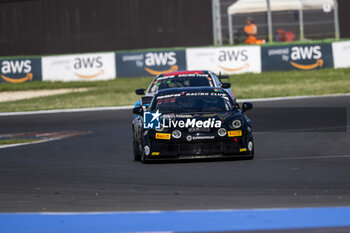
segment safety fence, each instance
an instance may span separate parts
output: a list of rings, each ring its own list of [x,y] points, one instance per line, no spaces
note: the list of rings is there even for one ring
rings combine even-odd
[[[0,58],[0,82],[21,83],[31,81],[96,81],[127,77],[135,77],[154,76],[162,73],[183,70],[210,70],[216,73],[229,74],[252,73],[258,73],[266,71],[289,70],[312,70],[326,68],[341,68],[350,67],[350,40],[341,42],[314,44],[299,44],[275,46],[238,46],[224,47],[190,48],[179,50],[161,50],[134,52],[113,52],[80,54],[36,57],[37,58]]]

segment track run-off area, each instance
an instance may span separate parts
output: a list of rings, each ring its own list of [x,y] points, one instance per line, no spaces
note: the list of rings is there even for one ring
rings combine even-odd
[[[350,232],[350,175],[350,144],[349,123],[350,96],[325,97],[262,101],[253,101],[254,108],[246,114],[253,120],[255,148],[255,160],[198,160],[144,164],[133,161],[132,148],[132,109],[32,114],[28,115],[0,115],[0,135],[24,133],[67,132],[89,132],[57,140],[0,149],[0,232],[112,232],[129,232],[154,231],[189,232],[250,231],[267,232],[278,229],[282,232]],[[75,231],[69,231],[69,226],[75,226]]]

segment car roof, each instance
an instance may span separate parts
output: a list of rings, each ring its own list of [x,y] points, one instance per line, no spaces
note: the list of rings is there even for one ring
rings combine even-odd
[[[217,92],[215,91],[220,90],[224,91],[224,89],[223,88],[213,87],[209,87],[204,86],[200,87],[187,87],[175,88],[171,88],[163,89],[158,91],[157,95],[162,94],[160,95],[169,94],[184,92]]]
[[[209,71],[203,70],[195,70],[193,71],[179,71],[167,73],[162,74],[157,77],[175,76],[189,74],[209,74]]]

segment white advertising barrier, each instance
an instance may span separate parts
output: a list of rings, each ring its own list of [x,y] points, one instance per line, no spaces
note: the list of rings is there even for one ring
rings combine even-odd
[[[62,81],[66,82],[71,81],[91,81],[108,80],[116,78],[116,72],[115,53],[101,53],[81,54],[54,56],[43,57],[42,61],[43,81]]]
[[[187,70],[210,70],[216,73],[229,74],[248,73],[246,72],[255,73],[261,73],[261,50],[260,46],[244,46],[238,47],[233,47],[207,48],[200,48],[186,49]]]
[[[336,42],[332,43],[333,56],[334,62],[334,68],[343,68],[350,67],[350,41],[345,41],[343,42]]]

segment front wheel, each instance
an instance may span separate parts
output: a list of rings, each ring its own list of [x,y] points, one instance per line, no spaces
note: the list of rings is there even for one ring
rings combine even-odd
[[[137,140],[133,139],[133,150],[134,160],[136,161],[140,161],[141,157],[140,146]]]
[[[147,145],[142,148],[141,156],[141,160],[140,158],[141,163],[145,164],[148,163],[147,155],[151,154],[150,153],[150,147]]]
[[[246,160],[250,160],[254,159],[254,146],[255,148],[252,137],[251,139],[248,140],[247,148],[250,153],[251,151],[251,155],[245,158]]]
[[[144,152],[144,151],[143,149],[141,156],[140,161],[142,164],[146,164],[148,162],[146,158],[146,156]]]

